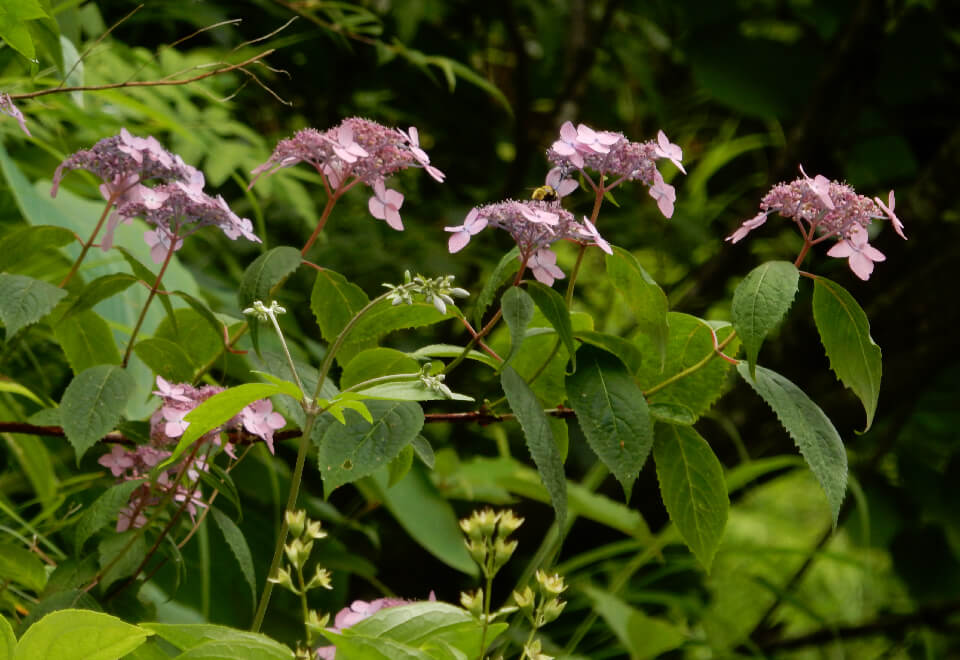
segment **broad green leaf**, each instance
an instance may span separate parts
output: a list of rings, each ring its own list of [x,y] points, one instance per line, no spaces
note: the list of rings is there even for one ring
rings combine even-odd
[[[15,272],[17,266],[23,262],[32,260],[38,252],[47,249],[61,247],[75,241],[74,233],[62,227],[47,225],[22,227],[5,234],[0,240],[0,272]]]
[[[584,345],[579,349],[580,365],[576,372],[567,378],[567,388],[571,405],[576,413],[578,421],[590,446],[623,487],[627,499],[629,501],[633,485],[653,445],[653,428],[646,401],[624,365],[616,356],[592,346]]]
[[[158,282],[155,274],[146,266],[141,261],[132,251],[122,246],[114,246],[120,253],[130,268],[133,274],[137,279],[150,286],[158,286],[158,289],[163,289],[163,281]],[[158,295],[157,297],[161,303],[168,318],[175,321],[174,312],[169,296],[163,295]],[[171,275],[169,266],[165,276]],[[175,263],[175,258],[171,260],[171,264]]]
[[[717,549],[722,539],[728,516],[729,502],[722,466],[707,442],[690,426],[680,426],[668,424],[657,424],[653,451],[662,498],[670,517],[686,544],[709,573]]]
[[[509,363],[511,357],[518,352],[524,340],[526,330],[533,316],[534,310],[534,301],[523,289],[514,286],[507,289],[501,299],[501,306],[503,317],[509,329],[511,341],[510,350],[504,359],[504,364]]]
[[[415,647],[388,639],[366,637],[358,634],[341,634],[328,630],[324,630],[320,632],[333,644],[337,647],[337,655],[358,660],[433,660],[431,655]]]
[[[688,636],[679,628],[665,619],[650,617],[629,605],[613,594],[586,584],[582,588],[594,603],[594,607],[629,652],[631,660],[642,660],[655,658],[682,645]]]
[[[825,493],[836,525],[846,488],[847,472],[847,459],[846,452],[838,432],[823,411],[801,390],[787,379],[773,371],[757,366],[755,377],[751,377],[748,366],[742,361],[737,367],[739,373],[772,409],[781,423],[796,443],[800,451]]]
[[[215,507],[211,507],[210,511],[225,540],[236,558],[241,570],[244,579],[250,588],[251,596],[251,608],[256,605],[256,580],[252,556],[245,537],[235,523],[225,514]]]
[[[391,486],[388,486],[386,471],[376,471],[372,477],[378,488],[378,497],[402,527],[426,550],[449,566],[468,575],[476,576],[479,570],[465,547],[457,516],[451,504],[437,489],[422,466],[415,463],[404,477]]]
[[[563,464],[548,421],[541,405],[534,393],[520,375],[512,367],[506,366],[501,373],[501,384],[508,401],[522,428],[527,444],[542,480],[548,492],[560,527],[564,525],[567,513],[567,491]]]
[[[0,544],[0,581],[4,582],[11,581],[39,594],[45,588],[47,577],[43,564],[38,555],[22,547],[8,544]]]
[[[47,18],[47,14],[37,0],[0,0],[0,37],[10,46],[32,63],[36,63],[36,54],[33,39],[27,22],[36,19]]]
[[[544,316],[556,331],[571,357],[573,364],[573,369],[576,370],[576,348],[569,310],[563,296],[553,289],[535,281],[529,281],[526,286],[526,290]]]
[[[428,440],[423,435],[418,435],[411,444],[417,456],[430,471],[434,468],[436,458],[432,447]]]
[[[259,300],[269,305],[276,290],[301,264],[302,257],[298,249],[287,246],[279,246],[262,254],[248,266],[242,277],[238,291],[238,302],[241,310],[250,308],[255,300]],[[251,337],[255,348],[259,353],[259,329],[260,321],[253,317],[249,320]]]
[[[311,437],[318,450],[318,463],[327,497],[338,487],[371,474],[397,456],[420,432],[424,419],[420,405],[411,402],[370,400],[367,406],[373,418],[372,423],[350,415],[347,425],[331,424],[324,427],[318,426]]]
[[[389,463],[387,472],[388,476],[387,488],[389,489],[405,477],[411,469],[415,452],[412,445],[408,445],[401,450],[400,454]]]
[[[340,389],[346,389],[362,382],[387,375],[417,373],[421,370],[419,363],[404,352],[393,349],[379,347],[364,351],[352,359],[344,368],[340,380]]]
[[[75,375],[92,367],[103,364],[120,365],[121,357],[112,332],[104,319],[92,310],[89,310],[60,321],[53,328],[54,334],[63,351]]]
[[[3,392],[22,396],[42,406],[43,402],[28,388],[16,382],[5,380],[0,380],[0,392]]]
[[[481,291],[476,298],[473,314],[474,326],[480,327],[484,314],[495,299],[497,292],[509,278],[516,273],[520,265],[519,258],[519,249],[515,246],[501,258],[494,270],[484,281]]]
[[[221,338],[224,331],[224,323],[220,321],[203,301],[183,291],[172,291],[172,294],[184,300],[210,327],[211,331]]]
[[[635,373],[642,367],[642,355],[636,345],[628,340],[621,337],[587,330],[578,330],[575,334],[576,338],[587,344],[593,345],[617,356],[624,364],[631,374]]]
[[[447,344],[433,344],[421,348],[408,354],[412,358],[419,360],[431,358],[457,358],[463,351],[464,347]],[[483,352],[476,350],[470,350],[465,358],[481,362],[494,369],[499,369],[499,362],[489,355]]]
[[[662,369],[666,359],[666,346],[668,335],[668,302],[664,293],[631,253],[618,247],[614,247],[614,254],[605,256],[607,273],[613,284],[625,298],[633,313],[637,324],[649,340],[654,352],[659,358],[659,363]]]
[[[290,649],[268,638],[262,637],[254,640],[232,641],[210,641],[188,650],[177,656],[177,660],[293,660],[294,654]]]
[[[330,344],[335,340],[353,317],[369,303],[369,298],[361,288],[347,280],[343,275],[328,269],[323,269],[317,273],[310,299],[311,309],[320,328],[322,337]]]
[[[855,299],[844,288],[828,279],[819,276],[814,278],[813,312],[815,322],[831,366],[843,384],[854,392],[862,402],[866,415],[866,431],[870,429],[876,411],[880,388],[882,369],[881,351],[870,335],[869,320]]]
[[[132,576],[146,557],[148,548],[145,537],[136,530],[130,530],[119,534],[104,537],[98,545],[98,562],[103,573],[99,585],[102,591],[106,592],[112,584],[118,580]]]
[[[98,572],[98,563],[95,555],[87,554],[82,561],[73,557],[60,562],[50,575],[43,593],[44,597],[61,592],[79,589],[91,582]]]
[[[370,343],[393,331],[431,325],[453,317],[459,313],[455,306],[447,305],[447,313],[441,313],[430,303],[416,301],[411,304],[392,305],[389,301],[384,299],[375,305],[362,316],[352,328],[347,336],[345,344],[337,355],[338,359],[347,362],[361,350],[369,347]]]
[[[136,355],[156,374],[173,383],[181,383],[193,381],[194,362],[178,344],[160,337],[152,337],[138,342],[134,348]]]
[[[48,314],[68,292],[42,281],[26,276],[0,272],[0,319],[6,327],[6,342],[9,343],[20,329],[37,322]]]
[[[84,544],[88,539],[109,524],[115,524],[119,512],[128,505],[130,495],[143,483],[142,479],[133,481],[126,481],[112,486],[97,498],[80,516],[76,523],[74,537],[74,553],[80,556]]]
[[[358,635],[374,638],[387,639],[423,649],[425,644],[442,640],[470,658],[479,657],[481,652],[482,625],[461,608],[442,602],[421,601],[412,604],[382,609],[351,627],[347,636]],[[499,623],[488,627],[486,641],[487,645],[507,628],[507,624]]]
[[[678,404],[668,403],[654,403],[649,406],[650,414],[655,420],[672,424],[691,425],[695,423],[697,418],[689,408]]]
[[[406,380],[389,382],[378,384],[355,391],[355,394],[360,395],[362,399],[371,398],[390,400],[417,401],[440,400],[475,401],[472,397],[454,392],[448,397],[446,393],[428,388],[418,377]]]
[[[85,286],[79,295],[70,305],[60,319],[67,319],[74,315],[93,308],[98,303],[123,291],[139,280],[135,277],[126,273],[114,273],[99,277]]]
[[[685,314],[670,312],[668,316],[670,326],[668,336],[666,361],[662,368],[650,340],[645,336],[638,336],[635,341],[643,357],[642,367],[635,375],[638,384],[645,393],[651,406],[670,403],[678,414],[685,409],[696,418],[705,413],[722,393],[727,385],[727,377],[732,365],[715,354],[713,337],[715,331],[719,342],[725,340],[733,330],[729,324],[714,331],[704,320]],[[735,356],[739,343],[735,337],[725,348],[726,354]],[[691,370],[706,359],[706,366]]]
[[[154,633],[180,650],[190,650],[211,642],[223,642],[233,644],[239,648],[248,645],[256,650],[274,654],[261,656],[265,660],[276,658],[292,659],[293,655],[286,647],[261,634],[210,624],[168,624],[148,622],[139,626]]]
[[[77,375],[66,388],[60,404],[62,426],[68,440],[75,450],[78,463],[88,449],[114,428],[120,419],[130,393],[134,388],[134,382],[130,375],[120,367],[115,365],[99,365],[88,369]]]
[[[17,639],[9,622],[5,616],[0,615],[0,660],[11,660],[14,656]]]
[[[734,292],[731,309],[733,324],[743,344],[752,374],[755,367],[758,354],[761,346],[768,333],[778,325],[789,309],[794,299],[798,288],[799,272],[792,263],[784,261],[769,261],[755,268],[743,279]]]
[[[204,364],[222,352],[223,342],[222,327],[218,330],[212,327],[205,315],[193,309],[177,309],[173,315],[163,319],[158,326],[153,338],[163,339],[178,345],[190,359],[190,364],[197,365]]]
[[[75,609],[64,609],[50,613],[34,624],[23,634],[16,649],[14,660],[37,660],[41,659],[72,660],[116,660],[140,646],[151,633],[143,628],[129,624],[116,617],[99,612]]]

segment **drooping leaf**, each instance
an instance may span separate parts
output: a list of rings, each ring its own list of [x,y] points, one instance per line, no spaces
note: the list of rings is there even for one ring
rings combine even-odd
[[[99,277],[86,285],[79,295],[70,305],[60,319],[65,319],[92,308],[101,301],[109,298],[123,291],[139,280],[135,277],[125,273],[114,273]]]
[[[882,371],[882,352],[870,335],[869,320],[857,301],[842,287],[829,279],[817,276],[814,280],[813,312],[816,325],[831,366],[843,384],[852,390],[862,402],[866,415],[866,432],[871,427],[877,407]]]
[[[53,328],[54,334],[64,352],[74,374],[78,374],[92,367],[103,364],[120,365],[121,357],[112,332],[106,322],[91,309],[56,323]]]
[[[734,327],[743,343],[747,359],[752,372],[755,367],[758,354],[761,346],[768,333],[778,325],[792,304],[798,288],[799,272],[792,263],[784,261],[769,261],[753,269],[736,288],[732,301],[731,312]]]
[[[412,358],[418,360],[432,358],[457,358],[463,351],[464,347],[447,344],[432,344],[421,348],[408,354]],[[494,369],[499,369],[499,362],[486,353],[476,350],[471,350],[466,354],[466,359],[474,360],[487,365]]]
[[[526,290],[544,316],[556,331],[571,357],[573,364],[573,369],[576,370],[576,348],[569,310],[562,295],[550,287],[548,287],[537,281],[529,281],[526,286]]]
[[[433,449],[428,440],[421,435],[418,435],[411,444],[417,456],[424,464],[427,468],[433,470],[436,458]]]
[[[132,576],[146,557],[148,547],[144,536],[135,530],[130,530],[119,534],[106,536],[98,544],[98,560],[102,574],[99,585],[102,590],[108,590],[111,585],[118,580]]]
[[[364,351],[352,359],[344,368],[340,381],[340,389],[345,389],[374,378],[390,375],[418,373],[421,367],[417,361],[401,351],[389,348],[378,347]]]
[[[163,287],[163,281],[157,282],[156,275],[137,258],[134,253],[121,245],[115,245],[113,248],[118,250],[130,268],[134,276],[139,280],[151,286],[157,285],[159,289]],[[169,296],[159,295],[158,297],[168,318],[174,319],[174,311]],[[166,275],[171,275],[169,266]],[[171,264],[175,263],[175,258],[171,260]]]
[[[536,396],[520,375],[512,367],[506,366],[501,373],[501,384],[511,407],[523,430],[527,445],[544,485],[549,493],[556,515],[558,524],[562,527],[565,522],[567,513],[567,503],[566,482],[563,464],[548,421],[541,405]]]
[[[99,365],[88,369],[77,375],[66,388],[60,404],[62,426],[68,440],[75,450],[78,463],[88,449],[107,433],[112,430],[120,419],[130,393],[134,387],[133,379],[124,369],[115,365]]]
[[[503,314],[503,318],[509,328],[511,340],[510,351],[504,359],[504,364],[508,363],[513,355],[517,353],[523,342],[526,330],[533,316],[534,308],[534,300],[524,291],[518,287],[509,287],[501,299],[501,307]]]
[[[621,361],[613,354],[586,344],[579,349],[580,363],[576,372],[566,379],[570,403],[577,415],[577,419],[592,449],[620,483],[629,501],[634,483],[653,445],[653,426],[644,396]]]
[[[454,306],[447,305],[447,313],[441,313],[430,303],[416,301],[411,304],[392,305],[388,300],[382,300],[364,314],[350,330],[345,343],[338,354],[338,361],[341,357],[346,363],[355,355],[378,339],[391,332],[398,330],[427,326],[452,318],[459,313]]]
[[[41,4],[36,0],[3,0],[0,4],[0,36],[5,42],[29,61],[34,63],[37,55],[28,22],[34,20],[48,17]]]
[[[598,589],[586,584],[583,589],[593,602],[595,608],[629,652],[631,659],[644,660],[656,658],[667,652],[680,647],[687,639],[683,631],[667,620],[648,616],[609,592]]]
[[[0,581],[6,582],[11,581],[39,594],[45,587],[47,580],[47,575],[43,564],[38,555],[22,547],[5,543],[0,545]]]
[[[0,616],[0,660],[11,660],[14,656],[15,648],[17,644],[17,639],[11,626],[5,616]]]
[[[642,367],[642,355],[636,345],[628,340],[618,336],[586,330],[578,330],[575,334],[576,338],[587,344],[593,345],[617,356],[624,364],[631,374],[635,373]]]
[[[654,445],[654,457],[664,505],[681,536],[704,568],[709,572],[726,524],[729,508],[729,500],[722,466],[707,442],[690,426],[680,426],[660,423],[656,425],[656,439]]]
[[[9,342],[20,329],[37,322],[46,316],[68,292],[42,281],[26,276],[0,272],[0,319],[6,327],[6,341]]]
[[[338,487],[369,475],[395,458],[419,434],[423,424],[423,413],[419,405],[411,402],[370,400],[366,403],[373,420],[371,424],[355,415],[347,415],[347,425],[330,424],[324,427],[318,426],[311,437],[318,450],[318,461],[326,496]]]
[[[476,298],[473,313],[474,325],[479,327],[486,311],[495,299],[497,292],[509,278],[516,273],[520,265],[519,258],[519,249],[514,247],[502,257],[493,271],[484,281],[483,287]]]
[[[259,300],[269,305],[277,288],[301,265],[302,257],[298,249],[288,246],[279,246],[262,254],[248,266],[243,275],[238,290],[238,302],[241,310],[250,308],[255,300]],[[250,318],[250,334],[255,348],[259,353],[259,320]]]
[[[74,233],[62,227],[47,225],[38,225],[19,228],[4,235],[0,240],[0,272],[16,272],[16,267],[23,262],[33,259],[38,252],[45,249],[61,247],[75,241]]]
[[[320,328],[322,337],[329,343],[333,342],[352,318],[369,303],[369,298],[361,288],[347,280],[343,275],[328,269],[323,269],[317,273],[310,299],[311,309]]]
[[[799,449],[824,491],[836,524],[846,488],[847,474],[847,459],[846,452],[838,432],[823,411],[806,394],[790,381],[774,371],[758,366],[754,378],[750,375],[748,366],[741,361],[737,367],[739,373],[772,409]]]
[[[210,511],[226,542],[240,566],[241,573],[251,592],[251,607],[255,607],[256,599],[256,580],[252,556],[245,537],[235,523],[225,514],[216,507],[211,507]]]
[[[115,524],[120,511],[127,506],[130,496],[143,482],[142,480],[132,480],[113,485],[97,498],[80,516],[75,526],[74,551],[77,556],[81,553],[85,542],[96,533],[109,524]]]
[[[158,337],[151,337],[138,342],[134,348],[136,355],[156,374],[171,382],[176,383],[190,382],[193,377],[194,362],[177,343]]]
[[[55,658],[59,660],[115,660],[134,650],[144,642],[151,633],[144,629],[127,623],[116,617],[99,612],[75,609],[63,609],[48,614],[28,628],[21,638],[15,652],[14,660],[37,660],[41,658]]]
[[[658,357],[661,368],[666,362],[666,345],[668,334],[668,302],[664,293],[631,253],[618,247],[614,247],[614,255],[606,255],[606,269],[612,283],[624,297],[633,312],[637,325],[649,338],[651,346]]]

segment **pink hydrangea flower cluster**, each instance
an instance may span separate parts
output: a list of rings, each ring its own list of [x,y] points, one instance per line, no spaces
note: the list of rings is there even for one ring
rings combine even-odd
[[[443,182],[445,175],[430,163],[430,158],[420,146],[418,129],[410,127],[408,131],[389,128],[373,121],[355,117],[343,120],[340,125],[323,132],[310,128],[299,131],[292,137],[280,141],[268,160],[253,170],[252,186],[260,175],[303,162],[310,164],[321,174],[331,191],[344,191],[361,182],[375,190],[368,204],[371,215],[386,222],[395,230],[402,230],[403,226],[399,211],[404,199],[402,193],[385,187],[385,179],[396,172],[409,167],[421,167],[438,182]]]
[[[867,280],[873,271],[875,262],[885,261],[885,255],[869,244],[867,228],[874,219],[889,219],[898,235],[905,240],[903,225],[895,213],[895,194],[891,190],[886,204],[878,198],[870,199],[857,193],[848,185],[830,180],[821,175],[809,177],[800,166],[801,176],[789,183],[776,184],[760,202],[761,211],[754,217],[742,223],[740,227],[725,239],[735,244],[748,235],[750,231],[763,225],[770,214],[775,212],[794,221],[811,245],[833,238],[838,242],[826,253],[832,257],[846,258],[853,273],[862,280]]]
[[[18,123],[22,131],[28,136],[32,136],[26,125],[25,117],[13,102],[9,94],[4,93],[0,93],[0,112],[15,119]]]
[[[196,388],[188,384],[173,384],[157,375],[157,390],[153,392],[163,403],[151,418],[151,443],[128,449],[120,445],[114,445],[109,453],[99,457],[98,462],[120,480],[135,480],[147,477],[150,470],[172,454],[168,447],[176,445],[190,423],[182,418],[201,403],[224,389],[216,386],[204,386]],[[273,411],[271,401],[265,399],[252,402],[232,419],[201,437],[199,443],[211,442],[221,446],[221,431],[242,429],[263,439],[273,454],[273,433],[287,423],[280,414]],[[145,509],[159,504],[165,491],[171,488],[177,473],[183,466],[182,461],[161,473],[154,484],[145,483],[133,492],[127,505],[118,515],[117,532],[147,524]],[[197,454],[185,468],[186,473],[174,491],[173,501],[186,504],[186,510],[193,517],[198,509],[205,506],[198,483],[200,472],[209,470],[205,456]],[[227,455],[237,458],[231,442],[222,445]]]
[[[666,183],[656,167],[656,159],[669,159],[685,174],[682,164],[682,149],[669,141],[663,130],[659,131],[657,142],[650,141],[641,143],[630,141],[621,133],[605,131],[596,131],[584,124],[574,127],[573,123],[568,121],[563,124],[560,130],[560,139],[554,142],[547,152],[547,158],[565,173],[577,170],[585,174],[584,170],[591,169],[603,175],[617,178],[605,187],[609,190],[625,180],[637,180],[650,187],[650,195],[657,201],[658,207],[666,218],[672,217],[676,195],[673,187]]]
[[[334,623],[328,630],[338,633],[366,619],[381,610],[415,603],[416,601],[397,598],[381,598],[369,602],[360,600],[356,600],[347,607],[340,610],[335,616]],[[336,660],[336,646],[325,646],[316,649],[316,655],[318,659],[327,660]],[[430,602],[436,602],[435,592],[431,591],[428,600]]]

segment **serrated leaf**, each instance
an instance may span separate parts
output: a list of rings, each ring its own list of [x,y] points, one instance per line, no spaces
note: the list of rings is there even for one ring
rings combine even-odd
[[[251,609],[256,605],[256,581],[252,556],[245,537],[235,523],[225,514],[215,507],[211,507],[210,511],[226,542],[231,550],[239,565],[244,579],[250,588],[251,596]]]
[[[548,421],[541,405],[536,396],[520,375],[512,367],[506,366],[501,373],[501,384],[511,407],[523,430],[527,445],[545,487],[550,495],[552,505],[556,513],[558,525],[562,528],[566,520],[567,512],[566,482],[563,464]]]
[[[318,426],[311,437],[318,450],[318,463],[327,497],[338,487],[369,475],[395,458],[403,448],[412,442],[420,432],[424,419],[420,406],[411,402],[370,400],[366,405],[373,419],[372,424],[354,415],[349,416],[347,425],[331,424],[324,427]]]
[[[93,308],[96,304],[117,294],[128,288],[139,280],[132,275],[124,273],[114,273],[99,277],[85,286],[78,297],[74,300],[60,318],[67,319],[74,315]]]
[[[571,357],[574,371],[576,369],[576,348],[569,310],[563,296],[553,289],[537,281],[531,281],[526,283],[526,290],[546,319],[556,331]]]
[[[261,634],[210,624],[169,624],[146,622],[139,625],[181,650],[190,650],[212,642],[223,642],[233,644],[240,648],[246,646],[265,653],[271,653],[270,647],[274,655],[255,656],[264,660],[275,658],[293,658],[293,653],[282,645]]]
[[[668,424],[657,424],[654,446],[654,457],[663,501],[672,521],[687,545],[708,573],[722,538],[729,511],[729,500],[722,466],[707,442],[690,426],[679,426]]]
[[[407,605],[382,609],[349,629],[348,636],[358,635],[371,638],[386,639],[428,650],[431,643],[444,642],[469,658],[481,657],[480,645],[483,637],[483,626],[462,609],[443,602],[422,601]],[[508,627],[505,623],[488,626],[486,640],[488,644]]]
[[[238,302],[241,310],[251,307],[254,301],[259,300],[269,305],[273,298],[274,291],[300,266],[302,259],[300,251],[290,246],[279,246],[262,254],[248,266],[243,275],[238,290]],[[259,321],[253,317],[250,321],[250,335],[255,348],[259,353]]]
[[[635,257],[630,252],[614,246],[614,254],[605,256],[607,272],[614,286],[624,296],[634,315],[636,323],[644,334],[648,336],[655,353],[660,359],[660,367],[664,366],[666,358],[666,346],[668,335],[668,302],[666,296],[650,275],[642,267]]]
[[[501,298],[501,307],[503,318],[509,329],[511,340],[510,351],[504,359],[504,364],[509,363],[511,357],[516,354],[523,342],[526,330],[533,316],[534,310],[534,300],[524,291],[518,287],[510,287]]]
[[[593,345],[617,356],[624,364],[631,374],[635,373],[642,367],[642,354],[635,344],[621,337],[587,330],[578,330],[575,334],[576,338],[587,344]]]
[[[0,544],[0,581],[5,582],[11,581],[39,594],[45,588],[47,577],[43,564],[38,555],[22,547],[8,544]]]
[[[630,498],[633,485],[653,445],[653,428],[646,401],[624,365],[617,357],[603,350],[585,345],[579,349],[580,365],[576,372],[567,378],[567,388],[571,404],[589,445],[622,486],[628,501]]]
[[[22,328],[37,322],[45,316],[66,296],[67,292],[48,283],[26,276],[0,272],[0,319],[6,327],[6,341],[9,343],[17,332]]]
[[[192,309],[178,309],[171,315],[162,320],[154,333],[154,338],[163,339],[176,344],[189,356],[191,364],[197,365],[204,364],[219,354],[223,346],[222,325],[220,330],[215,330],[203,314]]]
[[[335,340],[353,317],[369,303],[369,298],[361,288],[347,280],[343,275],[328,269],[323,269],[317,273],[310,299],[311,309],[320,328],[322,337],[329,343]]]
[[[643,357],[642,367],[635,375],[638,385],[646,393],[649,404],[669,404],[686,408],[696,419],[706,412],[723,392],[727,384],[727,376],[731,367],[730,363],[714,354],[713,330],[704,320],[685,314],[670,312],[668,316],[670,325],[667,346],[667,358],[662,370],[655,349],[646,335],[638,336],[635,341]],[[732,327],[727,325],[715,331],[719,342],[725,340],[732,331]],[[734,338],[724,349],[727,354],[735,354],[739,345],[738,339]],[[707,364],[674,380],[677,376],[709,357]],[[670,381],[667,385],[659,387],[663,383]]]
[[[193,377],[194,362],[177,343],[158,337],[152,337],[138,342],[134,348],[134,352],[154,373],[173,383],[182,383],[192,381]]]
[[[340,389],[347,389],[365,381],[389,375],[418,373],[421,367],[417,361],[401,351],[389,348],[378,347],[364,351],[352,359],[344,368],[340,380]]]
[[[291,650],[277,642],[265,637],[253,640],[246,640],[242,642],[226,641],[211,641],[190,649],[177,656],[177,660],[293,660],[294,656]]]
[[[48,614],[27,629],[17,645],[14,660],[37,660],[41,658],[55,658],[59,660],[115,660],[131,652],[143,643],[150,634],[147,630],[127,623],[110,615],[89,610],[63,609]]]
[[[324,630],[320,632],[337,647],[337,653],[345,657],[360,660],[433,660],[430,654],[417,648],[388,639],[372,638],[356,634],[344,635],[328,630]]]
[[[872,425],[879,396],[882,371],[882,356],[880,347],[875,343],[870,335],[869,320],[857,301],[844,288],[828,279],[817,276],[814,280],[813,311],[814,319],[831,367],[844,385],[853,391],[863,404],[866,415],[865,433]]]
[[[772,409],[797,446],[825,493],[836,525],[840,508],[845,494],[847,475],[847,456],[841,438],[825,413],[801,390],[787,379],[771,370],[757,366],[755,377],[751,377],[748,367],[743,361],[736,366],[739,373]]]
[[[751,371],[755,368],[759,350],[767,334],[779,324],[792,304],[798,288],[799,272],[794,264],[784,261],[769,261],[755,268],[743,279],[734,292],[731,309],[733,325],[742,341]]]
[[[493,271],[484,281],[483,287],[476,298],[473,314],[474,326],[480,327],[482,318],[486,311],[493,302],[497,292],[509,278],[516,273],[520,265],[519,259],[519,248],[515,247],[502,257]]]
[[[121,357],[112,332],[106,322],[95,312],[88,310],[56,324],[53,328],[54,334],[63,351],[75,375],[92,367],[103,364],[120,365]]]
[[[0,240],[0,272],[13,272],[16,266],[25,261],[32,260],[38,252],[42,250],[61,247],[67,245],[75,240],[74,233],[65,228],[49,225],[40,225],[19,228],[4,235]]]
[[[130,530],[119,534],[104,537],[98,545],[98,560],[102,574],[99,584],[102,591],[106,591],[116,581],[133,575],[147,555],[147,544],[144,536],[136,530]]]
[[[120,483],[112,486],[97,498],[80,516],[75,525],[74,548],[74,554],[80,555],[84,544],[88,539],[109,524],[115,524],[119,512],[127,506],[131,493],[143,484],[143,480],[134,480]]]
[[[60,404],[62,426],[68,440],[75,450],[78,463],[88,449],[114,428],[120,419],[130,393],[135,385],[130,375],[120,367],[115,365],[99,365],[88,369],[77,375],[66,388]]]

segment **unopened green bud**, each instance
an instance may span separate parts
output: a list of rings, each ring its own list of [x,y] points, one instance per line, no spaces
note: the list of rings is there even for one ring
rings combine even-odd
[[[501,513],[497,533],[498,537],[506,537],[520,527],[525,520],[515,515],[512,510],[507,510]]]
[[[483,613],[484,598],[483,589],[479,588],[474,592],[469,592],[465,591],[460,593],[460,600],[462,607],[475,617],[480,617]]]
[[[284,546],[284,550],[288,559],[292,565],[298,568],[302,568],[308,559],[312,551],[313,541],[303,542],[301,539],[297,538]]]
[[[285,511],[285,519],[289,529],[290,533],[293,538],[299,538],[302,536],[306,522],[306,514],[305,510],[300,510],[296,511]]]
[[[326,627],[329,621],[329,614],[325,614],[321,617],[316,610],[309,610],[305,624],[310,633],[315,637],[319,636]]]
[[[285,568],[279,568],[275,577],[269,578],[269,581],[282,587],[286,588],[295,593],[299,594],[299,592],[293,583],[289,571]]]
[[[567,602],[557,598],[553,598],[544,603],[541,610],[541,620],[543,625],[550,623],[560,616]]]
[[[487,546],[485,542],[481,540],[466,540],[465,544],[470,554],[474,561],[482,566],[485,564],[487,555]]]
[[[566,589],[564,578],[558,574],[549,575],[539,569],[536,573],[536,580],[540,585],[544,593],[558,595]]]
[[[321,521],[310,521],[306,526],[304,536],[311,539],[318,539],[327,537],[327,533],[321,529]]]
[[[497,538],[494,544],[494,560],[495,568],[498,569],[504,565],[511,557],[518,545],[517,541],[506,541],[502,538]]]
[[[327,589],[332,589],[331,576],[330,572],[326,569],[321,568],[318,564],[314,575],[306,585],[306,589],[308,590],[320,587]]]
[[[514,591],[512,595],[514,600],[521,611],[528,615],[532,612],[534,605],[535,595],[531,588],[527,585],[522,592]]]
[[[549,656],[541,652],[542,647],[540,640],[537,639],[524,646],[525,654],[532,660],[554,660],[554,656]]]
[[[490,537],[493,535],[497,522],[499,518],[499,514],[488,508],[483,510],[479,514],[475,513],[479,530],[483,537]]]

